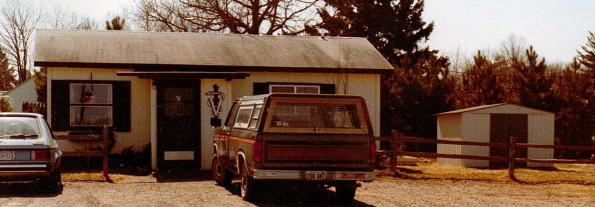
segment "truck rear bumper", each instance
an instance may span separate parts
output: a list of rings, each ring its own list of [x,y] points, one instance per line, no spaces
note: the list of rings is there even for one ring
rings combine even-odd
[[[362,181],[369,182],[374,180],[375,176],[374,172],[352,171],[312,171],[290,170],[254,170],[254,179],[259,180],[296,180],[319,181]]]

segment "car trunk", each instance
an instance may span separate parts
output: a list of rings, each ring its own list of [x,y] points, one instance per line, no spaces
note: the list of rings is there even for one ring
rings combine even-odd
[[[355,135],[349,134],[268,134],[263,136],[263,161],[260,168],[267,169],[297,169],[320,170],[364,170],[370,167],[370,135],[366,134]]]

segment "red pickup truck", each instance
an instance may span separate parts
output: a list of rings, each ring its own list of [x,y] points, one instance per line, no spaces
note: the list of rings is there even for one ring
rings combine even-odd
[[[215,128],[212,161],[213,176],[218,185],[230,185],[234,175],[240,175],[241,197],[246,200],[252,200],[260,189],[265,187],[268,180],[298,181],[320,185],[335,186],[337,199],[344,202],[351,202],[359,185],[357,181],[370,182],[375,179],[374,169],[375,163],[375,147],[372,128],[364,99],[357,96],[340,95],[268,94],[255,96],[246,96],[235,101],[223,126]]]

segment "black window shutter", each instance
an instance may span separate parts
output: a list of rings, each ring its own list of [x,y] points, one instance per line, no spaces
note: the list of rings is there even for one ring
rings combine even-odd
[[[267,94],[270,93],[269,90],[269,83],[253,83],[253,95]]]
[[[114,124],[113,122],[114,131],[129,132],[131,127],[131,86],[130,82],[120,82],[113,82],[113,118]]]
[[[333,84],[321,84],[320,87],[320,93],[323,94],[335,94],[335,85]]]
[[[51,100],[52,104],[51,105],[51,116],[52,114],[51,122],[51,126],[52,130],[57,131],[64,131],[68,130],[70,119],[69,101],[70,97],[69,92],[69,81],[52,80],[51,85]]]

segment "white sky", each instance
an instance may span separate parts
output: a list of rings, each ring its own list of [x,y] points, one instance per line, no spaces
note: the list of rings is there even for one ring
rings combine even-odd
[[[458,51],[464,55],[469,56],[474,54],[479,50],[489,49],[494,50],[500,49],[502,42],[513,34],[526,40],[528,44],[532,45],[539,55],[546,58],[547,63],[568,62],[577,54],[576,50],[586,44],[589,30],[595,32],[595,0],[426,0],[425,5],[424,18],[426,22],[434,22],[435,27],[427,44],[433,49],[441,50],[442,54],[451,56]],[[63,8],[83,16],[91,17],[100,24],[114,16],[122,13],[122,7],[132,4],[133,0],[29,0],[25,2],[43,6],[44,11],[51,10],[57,3]],[[0,0],[1,4],[7,0]]]

